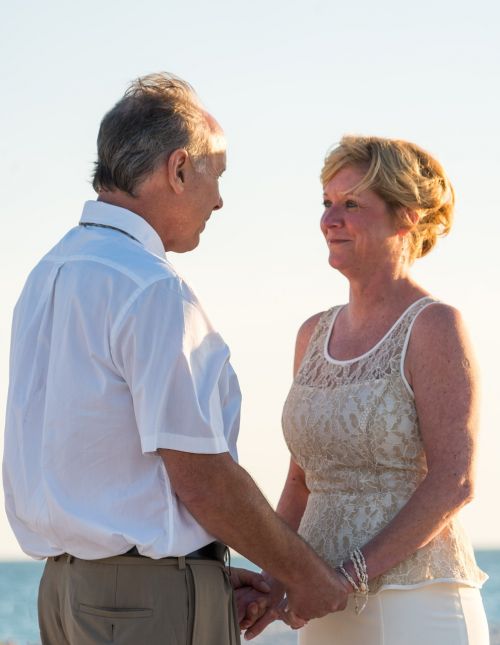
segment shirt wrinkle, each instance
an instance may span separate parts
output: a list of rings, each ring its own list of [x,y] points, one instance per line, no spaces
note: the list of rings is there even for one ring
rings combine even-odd
[[[35,559],[67,553],[87,560],[117,555],[136,545],[142,554],[155,558],[186,554],[215,540],[177,499],[157,449],[164,447],[187,452],[213,454],[229,451],[235,461],[241,396],[226,344],[214,329],[193,292],[160,251],[161,240],[147,222],[134,213],[100,202],[87,202],[82,218],[128,230],[139,242],[108,227],[75,227],[32,269],[16,306],[13,318],[3,471],[7,515],[22,549]]]

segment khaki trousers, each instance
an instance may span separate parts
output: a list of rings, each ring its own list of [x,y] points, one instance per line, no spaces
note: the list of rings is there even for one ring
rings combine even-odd
[[[128,555],[90,561],[63,555],[47,561],[40,584],[38,606],[42,645],[102,645],[106,644],[127,645],[240,645],[240,635],[232,590],[227,572],[223,564],[215,560],[175,558],[156,560]]]

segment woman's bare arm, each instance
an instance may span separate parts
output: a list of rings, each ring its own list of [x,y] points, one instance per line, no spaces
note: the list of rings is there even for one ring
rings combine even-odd
[[[276,511],[279,516],[284,520],[289,527],[295,531],[298,530],[302,516],[303,515],[309,494],[305,481],[304,471],[295,462],[291,457],[288,474]]]
[[[306,505],[309,493],[305,481],[305,476],[304,472],[296,462],[291,457],[289,469],[283,490],[276,511],[279,516],[295,531],[297,531]],[[314,315],[303,323],[298,332],[296,342],[294,358],[293,375],[295,377],[301,365],[312,335],[322,313]]]
[[[451,518],[472,499],[478,424],[478,376],[472,350],[460,314],[448,305],[435,304],[424,310],[416,320],[408,349],[406,373],[415,395],[415,401],[428,469],[427,475],[401,510],[387,526],[363,548],[369,576],[374,577],[391,568],[428,543],[445,528]]]

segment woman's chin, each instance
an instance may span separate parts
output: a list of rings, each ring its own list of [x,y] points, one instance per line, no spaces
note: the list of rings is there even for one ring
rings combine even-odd
[[[331,267],[337,270],[342,271],[343,267],[344,267],[345,263],[342,259],[342,258],[335,254],[330,253],[328,260],[329,263]]]

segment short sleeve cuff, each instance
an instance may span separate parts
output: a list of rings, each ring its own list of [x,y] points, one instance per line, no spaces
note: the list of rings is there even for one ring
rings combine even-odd
[[[226,440],[223,436],[207,438],[197,437],[188,437],[176,434],[161,432],[153,435],[141,437],[141,445],[143,453],[155,452],[159,448],[175,450],[199,454],[216,454],[230,451]]]

